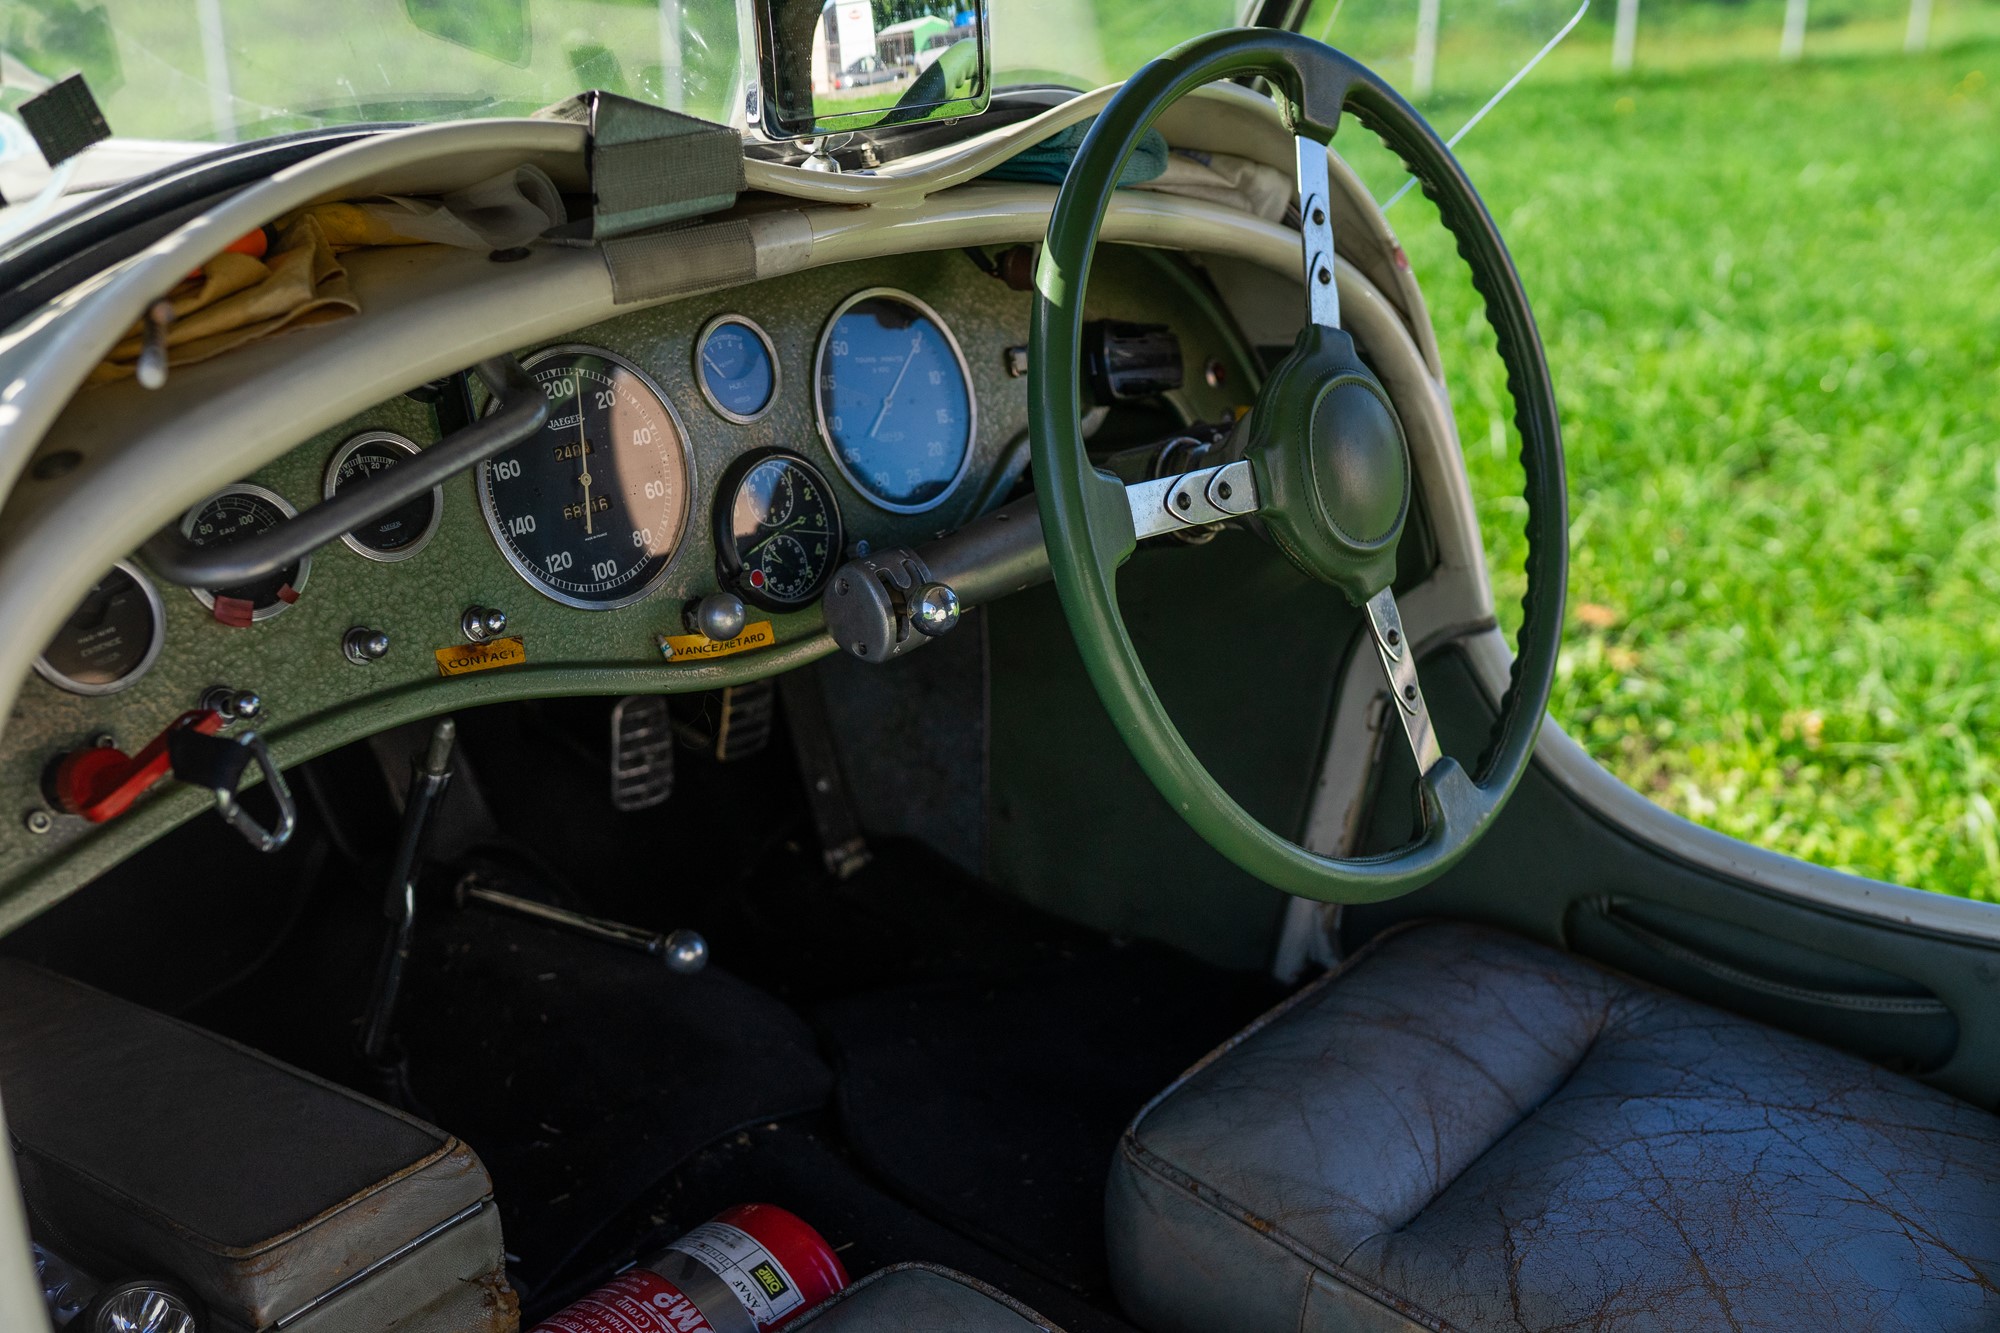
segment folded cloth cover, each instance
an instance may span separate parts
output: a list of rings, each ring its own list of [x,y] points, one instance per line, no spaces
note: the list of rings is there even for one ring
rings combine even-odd
[[[1049,184],[1062,183],[1094,119],[1065,128],[984,173],[986,179]],[[1122,165],[1117,182],[1118,187],[1130,187],[1159,177],[1167,168],[1168,144],[1157,130],[1148,130]]]
[[[320,323],[357,312],[360,308],[338,255],[357,248],[440,243],[483,251],[519,247],[566,219],[566,209],[552,180],[539,167],[521,166],[436,199],[393,196],[315,205],[277,223],[275,245],[261,258],[229,251],[215,257],[167,294],[175,316],[165,332],[169,366],[190,365],[288,328]],[[135,325],[90,376],[89,383],[104,383],[133,375],[144,343],[144,323]]]

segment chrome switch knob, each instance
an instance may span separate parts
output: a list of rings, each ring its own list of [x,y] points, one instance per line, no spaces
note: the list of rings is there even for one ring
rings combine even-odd
[[[736,638],[742,633],[746,622],[746,609],[741,599],[732,593],[716,592],[702,598],[686,616],[691,629],[702,634],[713,641],[722,642]]]
[[[940,582],[928,582],[917,588],[909,597],[908,606],[911,626],[928,637],[938,637],[950,631],[958,622],[961,610],[959,599],[952,588]]]

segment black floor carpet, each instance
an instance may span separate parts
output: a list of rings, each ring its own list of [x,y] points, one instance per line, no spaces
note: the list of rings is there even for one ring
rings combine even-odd
[[[1104,944],[999,977],[925,983],[870,993],[827,1004],[812,1013],[836,1059],[841,1124],[856,1157],[899,1195],[1027,1269],[1091,1300],[1109,1296],[1102,1228],[1102,1193],[1118,1135],[1137,1110],[1182,1070],[1278,999],[1276,986],[1260,976],[1222,972],[1161,946]]]
[[[413,963],[401,1024],[413,1090],[425,1113],[472,1144],[492,1174],[517,1286],[534,1293],[557,1277],[602,1226],[698,1149],[742,1126],[821,1107],[832,1080],[806,1024],[789,1007],[717,967],[689,977],[670,975],[658,961],[548,928],[477,912],[461,912],[434,925]]]
[[[795,1212],[827,1237],[854,1279],[894,1263],[927,1262],[952,1268],[982,1280],[1043,1314],[1070,1333],[1138,1333],[1131,1325],[1066,1288],[1031,1273],[886,1192],[843,1148],[841,1131],[826,1117],[808,1117],[755,1126],[727,1137],[691,1156],[665,1183],[604,1231],[630,1237],[623,1250],[599,1254],[596,1272],[607,1274],[623,1262],[649,1255],[730,1205],[747,1201],[771,1202]],[[589,1277],[524,1307],[524,1326],[584,1293],[597,1279]]]

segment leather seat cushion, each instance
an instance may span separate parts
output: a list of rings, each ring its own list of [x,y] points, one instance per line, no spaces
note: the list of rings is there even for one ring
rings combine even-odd
[[[959,1272],[929,1265],[906,1264],[878,1270],[807,1314],[791,1327],[812,1329],[817,1333],[996,1333],[1061,1333],[1060,1329],[998,1291]]]
[[[1137,1117],[1117,1151],[1108,1192],[1109,1246],[1118,1295],[1150,1330],[1375,1329],[1947,1329],[2000,1327],[2000,1118],[1830,1048],[1617,977],[1568,955],[1494,930],[1449,923],[1393,931],[1205,1059]]]

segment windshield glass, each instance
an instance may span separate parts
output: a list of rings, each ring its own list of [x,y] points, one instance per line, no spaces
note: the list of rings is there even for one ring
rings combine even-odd
[[[748,11],[730,0],[85,0],[10,0],[0,8],[0,106],[12,107],[47,83],[81,70],[115,134],[122,138],[231,142],[331,124],[526,114],[584,89],[604,89],[724,123],[744,125],[747,83],[755,74]],[[992,6],[993,55],[1000,85],[1053,81],[1086,88],[1121,77],[1177,41],[1233,23],[1232,0],[997,0]],[[956,18],[962,0],[896,0],[890,7],[905,21]]]

